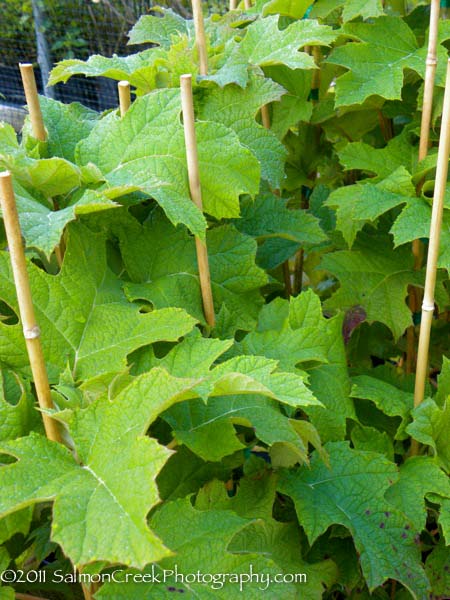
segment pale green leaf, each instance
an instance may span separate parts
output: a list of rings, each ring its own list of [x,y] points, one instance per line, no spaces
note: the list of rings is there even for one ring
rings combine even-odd
[[[0,469],[0,514],[4,515],[35,502],[53,500],[52,540],[60,544],[75,565],[83,565],[94,561],[105,560],[111,563],[117,562],[142,568],[147,564],[170,554],[158,537],[147,527],[146,514],[159,500],[155,478],[168,457],[168,451],[154,440],[143,435],[159,413],[178,400],[194,384],[195,380],[173,378],[165,370],[156,369],[137,378],[112,403],[106,398],[94,403],[86,410],[75,413],[70,424],[70,430],[81,465],[77,463],[66,448],[33,433],[28,437],[2,444],[1,451],[17,457],[18,461]],[[111,448],[114,448],[114,461],[111,462]]]
[[[80,140],[88,136],[99,117],[99,113],[89,109],[77,103],[65,104],[44,96],[40,96],[39,100],[44,121],[48,136],[46,141],[47,145],[47,151],[50,156],[57,156],[73,162],[75,147]]]
[[[57,276],[49,275],[30,262],[29,267],[31,286],[37,321],[41,329],[42,344],[47,368],[51,381],[57,381],[60,373],[69,364],[74,376],[81,379],[112,371],[119,371],[125,367],[127,354],[140,347],[162,339],[174,341],[191,330],[196,321],[180,309],[171,308],[140,315],[138,306],[127,301],[121,287],[121,283],[106,265],[105,241],[103,235],[93,233],[79,224],[69,229],[68,245],[61,272]],[[28,361],[21,325],[6,325],[0,322],[0,353],[2,364],[9,368],[28,371]],[[17,312],[17,302],[8,252],[0,253],[0,264],[1,298]]]
[[[67,59],[59,62],[51,72],[48,85],[54,85],[61,82],[65,83],[74,75],[84,75],[89,77],[102,76],[111,78],[118,81],[127,80],[132,85],[139,89],[141,93],[148,92],[156,87],[155,82],[157,70],[155,63],[158,59],[166,57],[166,52],[161,49],[151,49],[124,57],[120,57],[115,54],[110,58],[95,54],[89,57],[87,61],[76,59]]]
[[[197,319],[204,322],[204,317],[201,298],[199,277],[194,240],[183,227],[174,228],[160,213],[142,227],[136,223],[134,227],[119,232],[121,249],[126,269],[133,283],[126,284],[127,293],[134,299],[147,299],[157,308],[176,306],[183,308]],[[259,290],[267,281],[267,275],[255,264],[256,244],[254,240],[238,232],[230,225],[223,225],[207,232],[207,245],[215,312],[225,305],[231,312],[235,329],[240,328],[246,330],[251,329],[263,300]]]
[[[336,106],[355,104],[361,104],[367,98],[373,95],[378,95],[390,100],[401,99],[401,92],[403,84],[404,69],[414,70],[419,76],[424,77],[425,67],[426,47],[419,48],[415,35],[403,19],[391,16],[381,16],[372,23],[347,23],[343,28],[342,32],[359,41],[346,44],[335,49],[328,58],[328,62],[346,67],[349,71],[337,79],[336,86]]]
[[[102,193],[91,190],[87,190],[75,203],[60,210],[51,210],[18,184],[14,184],[15,194],[21,228],[27,247],[35,248],[42,251],[45,255],[50,256],[54,249],[59,243],[63,232],[67,224],[76,219],[77,214],[85,214],[109,209],[119,206]]]
[[[312,18],[317,17],[323,18],[326,17],[335,10],[343,7],[343,12],[342,16],[344,23],[350,21],[359,16],[365,19],[372,17],[377,17],[384,14],[382,0],[318,0],[314,5],[310,15]]]
[[[268,16],[255,22],[248,27],[244,39],[241,43],[241,50],[251,63],[260,66],[283,64],[292,69],[315,69],[314,59],[306,53],[297,51],[302,47],[309,45],[329,45],[337,36],[330,27],[318,24],[315,20],[303,20],[292,23],[284,30],[278,29],[278,16]]]
[[[156,44],[168,49],[173,41],[174,36],[189,35],[193,33],[192,21],[187,21],[179,15],[171,10],[159,10],[162,14],[161,16],[147,15],[142,15],[130,31],[128,35],[130,45],[148,43]]]
[[[256,114],[263,105],[279,100],[284,91],[280,86],[271,80],[258,76],[252,76],[244,89],[236,85],[228,85],[224,89],[214,88],[203,97],[198,107],[198,119],[218,122],[235,131],[242,145],[251,150],[261,164],[261,176],[268,180],[273,188],[279,188],[284,175],[284,160],[286,156],[286,151],[273,132],[264,128],[255,121]]]
[[[309,0],[271,0],[265,4],[263,10],[263,15],[278,14],[296,19],[300,19],[304,17],[305,13],[312,2]]]
[[[92,162],[98,166],[109,184],[114,186],[132,183],[144,192],[156,199],[174,224],[185,223],[194,234],[204,236],[205,218],[191,200],[189,192],[183,128],[180,122],[181,102],[179,90],[163,89],[138,99],[122,119],[111,116],[101,120],[88,137],[78,147],[78,154],[81,164]],[[239,195],[244,192],[254,196],[258,190],[260,170],[258,161],[249,150],[241,145],[235,133],[219,123],[200,122],[196,125],[199,159],[200,178],[205,211],[218,218],[239,216]]]

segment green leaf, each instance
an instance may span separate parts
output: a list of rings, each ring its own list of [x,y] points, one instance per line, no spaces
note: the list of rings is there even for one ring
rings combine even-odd
[[[182,403],[166,412],[163,417],[173,428],[176,439],[187,446],[196,454],[205,460],[218,461],[238,450],[242,450],[245,446],[237,437],[233,424],[254,428],[257,439],[270,446],[282,442],[289,445],[292,451],[296,456],[296,462],[307,462],[307,453],[303,442],[295,427],[295,421],[289,419],[283,415],[277,402],[259,395],[235,395],[237,396],[209,398],[207,406],[203,401],[198,400]]]
[[[176,557],[164,559],[156,567],[148,567],[143,573],[154,574],[166,585],[159,583],[129,583],[105,584],[96,596],[100,599],[113,597],[118,600],[130,600],[137,597],[147,600],[167,598],[167,587],[173,587],[202,600],[214,598],[235,600],[242,597],[242,589],[248,598],[255,600],[261,596],[262,581],[249,582],[245,578],[250,571],[263,575],[267,579],[279,571],[279,567],[263,554],[249,553],[234,553],[228,549],[231,539],[252,521],[239,516],[231,510],[214,509],[210,510],[198,510],[192,507],[189,498],[168,503],[155,513],[151,520],[150,525],[164,541],[170,542]],[[270,589],[276,595],[295,594],[295,587],[288,583],[280,584],[272,583]],[[200,564],[200,575],[205,574],[204,582],[194,581],[191,576],[187,582],[179,576],[175,580],[175,573],[183,574],[198,573]],[[207,574],[216,574],[215,580],[210,578]],[[236,575],[224,577],[223,573]],[[241,573],[243,582],[239,584]],[[166,574],[165,581],[162,573]]]
[[[300,524],[304,527],[311,544],[333,524],[341,524],[351,532],[357,549],[360,554],[361,566],[370,591],[374,589],[389,578],[399,581],[417,598],[426,598],[430,586],[420,564],[420,553],[414,542],[415,531],[411,531],[411,526],[404,514],[389,504],[384,498],[385,492],[398,477],[395,465],[377,453],[351,450],[346,442],[326,444],[330,459],[330,468],[326,467],[317,457],[313,457],[311,468],[283,472],[280,478],[279,490],[293,498]]]
[[[179,90],[162,89],[136,100],[123,118],[119,119],[113,115],[102,119],[87,138],[78,145],[78,154],[81,164],[92,162],[98,166],[109,184],[114,186],[132,183],[141,190],[156,199],[174,224],[183,223],[196,235],[204,236],[205,218],[191,200],[189,192],[183,128],[180,122],[181,103]],[[244,193],[257,194],[260,172],[259,163],[250,151],[241,145],[235,133],[219,123],[201,122],[196,125],[198,146],[200,177],[205,211],[218,218],[239,216],[239,194]]]
[[[141,227],[137,224],[124,229],[119,233],[121,250],[126,269],[133,283],[126,284],[126,291],[132,299],[147,299],[157,308],[176,306],[183,308],[198,320],[204,322],[195,245],[195,241],[183,227],[175,228],[159,213]],[[207,245],[215,312],[225,305],[232,314],[234,328],[251,329],[255,321],[257,313],[262,303],[260,289],[267,281],[267,275],[255,264],[256,244],[251,238],[238,232],[230,225],[223,225],[207,232]]]
[[[417,407],[412,411],[413,421],[406,430],[413,438],[423,444],[429,445],[433,450],[441,466],[450,474],[450,443],[448,433],[450,426],[450,403],[447,401],[441,408],[431,398],[427,398]]]
[[[53,500],[52,540],[59,543],[74,564],[80,566],[94,561],[105,560],[111,563],[117,562],[142,568],[147,564],[170,554],[158,537],[147,527],[146,514],[159,500],[155,480],[156,475],[168,458],[168,451],[154,440],[144,436],[148,427],[162,411],[175,402],[194,384],[195,380],[172,378],[165,370],[156,369],[135,379],[112,403],[106,398],[94,403],[87,409],[74,414],[70,424],[70,430],[81,465],[77,463],[67,449],[36,434],[1,445],[1,451],[16,457],[18,461],[0,469],[0,515],[6,515],[12,511],[36,502]],[[111,448],[114,448],[115,460],[111,463]]]
[[[311,92],[312,78],[311,71],[306,71],[299,69],[294,70],[281,65],[274,67],[264,67],[265,74],[284,87],[287,92],[281,97],[280,101],[272,105],[271,130],[282,140],[290,128],[296,127],[300,121],[304,121],[309,122],[313,111],[313,103],[309,100]]]
[[[421,273],[412,271],[412,262],[410,248],[404,247],[394,250],[389,240],[378,233],[377,237],[360,237],[353,250],[337,251],[324,256],[320,267],[332,273],[340,280],[341,287],[325,304],[326,308],[347,310],[355,306],[362,306],[366,313],[366,320],[370,323],[378,321],[387,325],[397,340],[412,322],[411,313],[405,301],[409,284],[414,285],[423,283]]]
[[[324,592],[324,584],[331,586],[337,578],[337,572],[336,565],[330,560],[323,561],[311,564],[302,560],[299,550],[301,546],[301,535],[293,523],[281,523],[271,519],[264,519],[249,525],[236,535],[232,541],[230,549],[239,552],[263,554],[274,561],[284,573],[306,574],[306,581],[297,583],[297,593],[305,600],[322,600]]]
[[[319,300],[313,301],[316,297],[311,290],[291,300],[290,303],[277,301],[268,304],[261,311],[257,329],[251,332],[240,342],[236,344],[238,353],[264,356],[278,360],[282,369],[294,371],[297,364],[308,361],[327,362],[326,352],[330,342],[331,334],[322,325],[322,314]]]
[[[387,99],[401,99],[401,93],[405,68],[415,71],[419,76],[424,77],[425,65],[426,47],[419,48],[414,34],[402,18],[390,16],[381,16],[372,23],[347,23],[343,28],[343,33],[360,41],[346,44],[335,49],[327,59],[328,62],[346,67],[349,71],[337,79],[336,86],[336,106],[343,106],[353,104],[360,104],[370,96],[377,95]]]
[[[401,134],[395,137],[383,148],[376,148],[363,142],[355,142],[346,144],[343,149],[338,151],[339,160],[346,170],[359,169],[370,173],[374,173],[380,177],[385,178],[393,177],[391,185],[391,192],[397,176],[399,177],[397,193],[403,193],[406,195],[411,195],[411,184],[406,181],[404,170],[400,170],[400,166],[406,168],[409,173],[413,172],[417,163],[417,148],[410,142],[410,135],[406,129]],[[392,174],[398,170],[396,178]]]
[[[408,459],[399,469],[399,480],[387,490],[385,497],[389,502],[405,513],[416,531],[420,531],[425,528],[427,515],[424,498],[429,494],[435,494],[450,500],[450,483],[448,477],[439,467],[431,457],[421,456],[415,456]]]
[[[278,29],[278,16],[268,16],[255,22],[248,27],[244,39],[241,43],[241,50],[251,64],[262,66],[283,64],[292,69],[315,69],[314,59],[305,52],[298,52],[299,48],[309,45],[328,45],[336,39],[336,34],[330,27],[318,24],[317,21],[311,20],[296,21],[283,30]]]
[[[76,189],[82,183],[82,174],[79,168],[70,162],[62,158],[56,157],[35,160],[26,156],[22,150],[15,154],[7,155],[0,155],[0,163],[13,174],[14,177],[23,187],[34,188],[41,194],[49,200],[54,196],[65,195]]]
[[[377,17],[384,14],[382,0],[318,0],[314,5],[310,16],[313,18],[317,17],[322,18],[326,17],[333,11],[339,8],[343,7],[343,12],[342,16],[344,23],[350,21],[359,16],[365,19],[372,17]]]
[[[441,597],[443,598],[450,595],[450,548],[445,546],[441,543],[433,549],[431,553],[427,557],[425,567],[426,573],[431,583],[433,597],[437,598]]]
[[[115,54],[110,58],[99,55],[93,55],[86,61],[75,59],[69,59],[61,61],[51,71],[49,79],[49,85],[54,85],[61,82],[65,83],[74,75],[84,75],[90,77],[102,76],[111,78],[118,81],[127,80],[133,86],[139,89],[140,93],[148,92],[156,87],[155,82],[157,70],[155,63],[158,59],[166,57],[166,51],[157,49],[151,49],[124,57],[120,57]]]
[[[351,432],[351,438],[353,446],[357,450],[376,452],[383,454],[390,460],[394,461],[394,449],[393,444],[389,436],[385,431],[381,432],[373,427],[367,427],[356,423]]]
[[[177,447],[175,452],[169,459],[158,475],[156,480],[161,498],[166,501],[184,497],[190,494],[198,491],[200,487],[204,485],[209,481],[219,478],[225,480],[229,479],[233,463],[205,461],[195,454],[190,451],[186,446],[182,445]]]
[[[271,80],[258,76],[252,76],[244,89],[236,85],[228,85],[223,89],[215,87],[201,99],[198,109],[198,119],[219,122],[233,130],[237,134],[242,145],[248,148],[260,162],[262,177],[268,180],[273,188],[279,188],[284,175],[284,160],[286,156],[286,151],[283,146],[276,138],[273,132],[256,123],[255,118],[257,113],[262,106],[271,102],[279,100],[284,91],[280,86]]]
[[[39,429],[39,424],[40,418],[35,408],[35,402],[28,385],[24,384],[17,375],[11,372],[0,370],[0,441],[14,439],[28,434],[31,430],[35,428]]]
[[[170,48],[174,38],[181,35],[191,35],[193,32],[192,21],[187,21],[176,13],[169,9],[161,9],[155,8],[157,11],[162,13],[162,16],[142,15],[130,31],[129,35],[129,45],[149,43],[156,44],[166,49]]]
[[[72,162],[75,160],[75,147],[79,141],[88,136],[99,117],[99,113],[89,109],[77,103],[65,104],[44,96],[40,96],[39,100],[44,121],[48,136],[47,139],[47,151],[50,156],[57,156]]]
[[[37,321],[42,331],[41,337],[47,368],[51,381],[57,381],[60,373],[69,364],[75,379],[88,378],[98,374],[122,370],[125,366],[126,355],[139,347],[162,339],[174,341],[191,330],[196,321],[180,309],[170,308],[146,314],[139,314],[139,307],[127,301],[121,288],[121,283],[107,267],[104,236],[93,233],[81,225],[73,225],[69,230],[67,250],[61,272],[56,276],[47,274],[32,263],[28,266]],[[0,354],[2,362],[6,367],[28,372],[28,360],[21,325],[6,325],[0,322]],[[17,312],[17,302],[8,252],[0,253],[1,298]]]
[[[441,372],[438,378],[438,390],[436,394],[435,401],[439,406],[443,406],[450,395],[450,359],[443,355],[443,362]]]
[[[28,507],[21,510],[16,511],[0,519],[0,544],[2,544],[14,535],[18,533],[25,535],[28,534],[33,516],[31,507]]]
[[[319,244],[327,239],[319,224],[318,219],[305,210],[291,210],[287,208],[287,201],[273,194],[268,189],[260,193],[253,202],[248,198],[244,198],[241,202],[241,218],[234,223],[238,230],[259,240],[274,238],[281,238],[297,242],[304,247],[309,247]]]
[[[48,258],[59,243],[64,230],[67,224],[76,219],[77,215],[111,209],[119,205],[112,201],[105,194],[88,189],[76,202],[60,210],[51,210],[23,188],[17,182],[14,186],[15,194],[21,228],[27,247],[35,248],[42,251]]]
[[[312,0],[271,0],[265,4],[263,10],[263,15],[278,14],[296,19],[300,19],[304,17],[305,13],[310,5]]]
[[[381,411],[388,416],[393,417],[397,416],[401,417],[401,423],[396,435],[396,439],[405,439],[405,428],[410,419],[410,413],[414,404],[414,399],[413,394],[400,389],[386,382],[376,378],[365,375],[361,375],[353,378],[353,385],[351,393],[351,397],[372,401],[377,407]]]

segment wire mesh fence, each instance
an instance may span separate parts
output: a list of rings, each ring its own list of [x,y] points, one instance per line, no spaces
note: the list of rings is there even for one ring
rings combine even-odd
[[[162,0],[155,2],[151,0],[0,0],[0,106],[0,113],[11,121],[14,117],[14,107],[24,106],[25,100],[18,65],[19,61],[34,63],[39,91],[64,102],[77,101],[96,110],[103,110],[117,106],[116,82],[101,77],[95,78],[73,77],[66,83],[47,88],[48,73],[54,64],[63,59],[72,58],[84,59],[93,54],[108,56],[115,54],[124,56],[136,52],[136,47],[127,46],[127,33],[142,14],[149,14],[156,5],[169,7],[186,17],[190,16],[189,0]],[[209,0],[204,4],[207,10],[223,11],[225,4],[224,0]],[[13,110],[6,111],[7,106]]]

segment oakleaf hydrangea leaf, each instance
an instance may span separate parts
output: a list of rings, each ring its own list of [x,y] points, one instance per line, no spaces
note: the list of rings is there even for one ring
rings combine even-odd
[[[267,578],[272,577],[279,571],[279,567],[262,553],[235,553],[228,549],[231,540],[246,526],[254,521],[240,516],[231,510],[216,509],[206,510],[198,510],[192,506],[189,497],[165,504],[150,520],[150,527],[167,543],[171,542],[171,549],[177,554],[172,558],[167,558],[152,567],[148,567],[143,573],[154,574],[159,578],[153,584],[137,583],[128,583],[106,584],[97,595],[100,600],[112,597],[118,600],[130,600],[137,597],[147,600],[168,598],[168,589],[174,588],[203,600],[214,597],[223,600],[242,598],[242,593],[251,600],[261,597],[261,582],[243,583],[241,592],[239,581],[239,574],[246,575],[251,567],[253,572],[264,573]],[[211,574],[236,574],[227,578],[217,575],[215,580],[206,575],[202,584],[191,580],[184,582],[179,578],[175,580],[175,568],[180,573],[198,573],[201,564],[200,573]],[[285,594],[295,595],[295,587],[288,583],[278,584],[273,582],[269,590],[278,596]],[[162,579],[164,570],[166,574],[166,580]]]
[[[450,482],[448,477],[431,457],[423,456],[415,456],[408,459],[399,469],[399,480],[387,490],[385,497],[392,504],[405,513],[416,531],[420,531],[425,528],[427,515],[424,498],[429,494],[437,495],[450,500]]]
[[[417,407],[412,411],[413,421],[407,428],[407,432],[415,439],[421,443],[430,446],[433,450],[441,466],[450,474],[450,442],[448,433],[450,429],[450,404],[448,399],[441,408],[431,398],[427,398]]]
[[[172,10],[163,10],[159,9],[163,15],[158,16],[154,15],[143,15],[129,32],[129,45],[136,44],[150,43],[159,45],[167,49],[170,47],[174,36],[185,35],[191,35],[193,32],[193,22],[186,20]]]
[[[68,79],[74,75],[97,76],[109,77],[115,80],[126,80],[139,89],[141,93],[150,91],[155,88],[155,79],[157,71],[155,64],[158,58],[165,57],[166,51],[157,49],[151,49],[124,57],[120,57],[115,54],[110,58],[94,54],[86,61],[75,59],[68,59],[61,61],[52,69],[49,79],[49,86],[61,82],[66,83]]]
[[[332,12],[335,10],[343,7],[342,18],[344,22],[350,21],[359,16],[365,19],[372,17],[377,17],[384,14],[382,0],[318,0],[314,5],[311,12],[311,17],[325,18]]]
[[[139,307],[127,301],[121,287],[121,283],[106,265],[105,241],[103,235],[93,233],[79,224],[69,227],[68,245],[61,271],[57,276],[49,275],[30,262],[29,269],[32,293],[38,322],[42,332],[41,337],[48,372],[51,380],[55,381],[68,363],[75,377],[81,379],[112,371],[119,371],[125,367],[126,356],[135,349],[158,340],[176,340],[191,330],[196,321],[180,309],[170,308],[145,314],[139,314]],[[0,354],[4,366],[28,372],[28,361],[21,325],[7,325],[0,322]],[[0,264],[1,298],[17,312],[17,301],[8,252],[0,253]]]
[[[378,235],[377,238],[370,237],[364,238],[360,237],[353,250],[333,252],[324,256],[321,263],[321,267],[337,276],[341,284],[340,288],[325,304],[326,308],[347,310],[357,305],[364,308],[369,323],[376,321],[386,324],[392,331],[396,339],[412,324],[411,315],[405,301],[409,284],[422,284],[422,274],[412,271],[411,252],[407,246],[394,250],[388,238]]]
[[[312,72],[299,69],[293,70],[282,65],[278,65],[273,67],[265,67],[264,71],[266,75],[284,87],[287,92],[281,98],[279,102],[272,104],[271,109],[272,113],[271,118],[271,129],[281,141],[290,128],[296,127],[300,121],[304,121],[309,122],[313,111],[313,104],[310,100],[312,80]]]
[[[264,105],[280,99],[284,91],[280,86],[271,80],[258,76],[252,76],[247,86],[243,89],[236,85],[229,85],[222,89],[215,87],[203,97],[199,106],[198,115],[200,119],[219,122],[235,131],[243,145],[251,150],[261,164],[261,175],[275,188],[279,188],[284,175],[284,162],[286,151],[273,133],[254,121],[258,110]]]
[[[309,371],[310,386],[316,398],[327,408],[309,406],[304,408],[323,440],[338,439],[345,435],[346,419],[354,416],[353,404],[349,397],[351,387],[347,369],[347,363],[342,334],[342,319],[338,317],[329,320],[323,317],[320,299],[310,290],[289,301],[279,299],[265,305],[260,314],[257,328],[236,345],[236,353],[261,355],[278,360],[282,370],[295,370],[296,365],[306,366],[309,361],[314,362]]]
[[[124,185],[132,181],[135,186],[156,199],[174,224],[183,223],[195,234],[204,236],[205,218],[191,200],[189,193],[183,128],[180,122],[181,103],[179,90],[162,89],[136,100],[122,119],[112,116],[102,119],[92,131],[89,137],[78,145],[78,156],[81,164],[92,162],[97,165],[110,185]],[[239,195],[243,193],[256,194],[258,190],[260,173],[259,163],[252,153],[241,145],[235,133],[219,123],[199,122],[196,127],[198,145],[200,176],[205,211],[218,218],[239,216]]]
[[[372,401],[377,407],[381,411],[388,416],[393,417],[397,416],[401,417],[401,424],[396,435],[396,439],[403,439],[407,437],[405,433],[405,428],[410,419],[410,413],[414,405],[413,394],[400,389],[382,380],[366,375],[361,375],[352,378],[353,385],[351,393],[351,397]]]
[[[75,158],[74,153],[76,144],[82,139],[88,136],[99,117],[99,113],[89,109],[78,103],[65,104],[44,96],[40,96],[39,100],[44,121],[48,136],[46,143],[46,150],[49,156],[57,156],[73,162]]]
[[[319,244],[327,239],[319,224],[318,219],[305,210],[291,210],[287,208],[287,201],[280,198],[267,190],[260,193],[253,202],[245,197],[241,202],[241,218],[234,222],[237,229],[260,240],[272,238],[281,238],[297,242],[304,247],[309,247]]]
[[[363,103],[369,96],[378,95],[391,100],[400,99],[405,69],[410,69],[416,72],[419,76],[423,77],[425,69],[426,46],[419,48],[415,35],[404,20],[399,17],[387,16],[381,16],[372,23],[347,23],[343,28],[343,32],[361,42],[359,43],[352,42],[336,48],[328,58],[328,62],[346,67],[349,71],[337,79],[336,86],[336,106],[342,106]],[[441,47],[439,62],[444,53]]]
[[[21,228],[27,246],[41,250],[45,255],[50,256],[54,249],[59,243],[64,229],[69,222],[75,220],[78,214],[85,214],[109,209],[119,206],[102,193],[91,190],[87,190],[77,202],[59,210],[51,210],[18,184],[14,184],[15,194]]]
[[[5,515],[14,510],[39,501],[53,500],[52,539],[59,544],[75,565],[81,566],[94,561],[105,560],[111,563],[117,562],[142,568],[147,564],[170,554],[158,537],[147,527],[146,514],[159,500],[155,479],[156,475],[168,458],[168,451],[154,440],[144,435],[148,427],[161,411],[180,398],[196,381],[173,378],[163,370],[156,369],[139,377],[112,403],[106,398],[75,414],[69,428],[81,463],[79,465],[66,448],[34,433],[9,443],[2,443],[1,451],[16,457],[18,462],[0,468],[0,514]],[[116,458],[111,463],[111,448]]]
[[[147,299],[157,308],[176,306],[183,308],[200,321],[204,321],[194,240],[183,227],[175,228],[159,213],[142,227],[137,224],[119,233],[121,250],[127,271],[133,283],[126,284],[126,291],[132,299]],[[247,330],[253,326],[258,311],[262,303],[260,289],[267,281],[267,276],[255,263],[256,245],[255,241],[237,231],[230,225],[223,225],[207,232],[207,245],[215,312],[225,305],[231,311],[235,329],[239,328]]]
[[[296,19],[300,19],[303,18],[311,3],[310,0],[271,0],[265,4],[263,10],[263,15],[278,14]]]
[[[30,390],[14,373],[0,370],[0,441],[9,440],[27,435],[33,428],[40,429],[40,418],[35,408],[35,402]]]
[[[398,477],[396,465],[377,453],[352,450],[345,441],[326,444],[330,459],[330,467],[326,466],[317,456],[313,457],[310,469],[300,469],[283,472],[279,482],[279,490],[293,499],[300,524],[304,527],[311,544],[332,524],[341,524],[351,532],[356,548],[360,555],[361,566],[370,591],[381,585],[389,578],[400,581],[412,594],[414,598],[426,598],[429,587],[429,583],[421,566],[419,550],[414,541],[415,532],[406,516],[384,498],[385,493]]]

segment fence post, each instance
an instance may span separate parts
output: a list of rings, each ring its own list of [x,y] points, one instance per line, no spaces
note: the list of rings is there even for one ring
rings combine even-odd
[[[37,49],[37,61],[40,69],[44,95],[51,98],[55,97],[54,88],[47,86],[52,63],[51,57],[46,37],[45,37],[44,14],[41,0],[32,0],[32,6]]]

